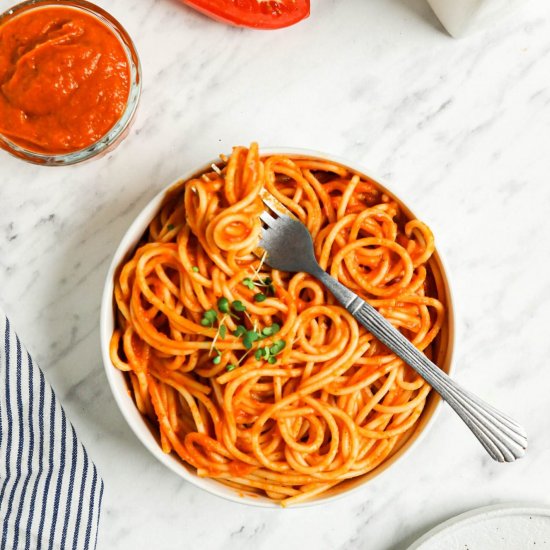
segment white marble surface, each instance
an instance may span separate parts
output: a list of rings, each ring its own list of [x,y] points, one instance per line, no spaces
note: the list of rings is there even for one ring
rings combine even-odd
[[[457,41],[446,36],[423,0],[313,0],[311,19],[281,32],[249,32],[211,22],[173,0],[97,0],[123,22],[136,41],[144,71],[144,93],[136,122],[127,140],[110,156],[79,167],[53,169],[31,166],[0,152],[0,300],[25,343],[39,361],[105,478],[106,486],[99,550],[245,549],[401,550],[432,525],[452,515],[480,505],[514,501],[550,506],[550,364],[550,17],[546,0],[531,0],[514,16],[483,32]],[[433,229],[450,266],[458,310],[457,379],[525,424],[531,439],[527,458],[509,466],[492,463],[447,407],[421,445],[383,477],[350,496],[329,505],[296,510],[260,510],[230,503],[200,492],[157,464],[126,426],[109,391],[100,358],[98,338],[98,310],[105,272],[114,249],[131,220],[156,192],[183,171],[251,139],[266,145],[300,146],[324,150],[359,161],[388,178],[395,192],[404,195]],[[11,3],[0,0],[1,10]]]

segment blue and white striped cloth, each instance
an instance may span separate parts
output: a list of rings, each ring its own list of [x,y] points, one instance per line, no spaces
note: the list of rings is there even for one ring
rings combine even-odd
[[[42,372],[24,348],[0,308],[0,550],[93,549],[96,545],[103,489],[103,482],[86,452]]]

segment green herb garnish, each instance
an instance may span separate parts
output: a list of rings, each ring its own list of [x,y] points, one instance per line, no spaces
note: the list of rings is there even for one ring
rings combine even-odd
[[[251,278],[245,278],[242,282],[243,286],[244,285],[251,290],[254,290],[255,286],[254,283]]]
[[[224,297],[220,297],[217,303],[218,307],[218,309],[223,313],[228,313],[230,312],[228,299]]]
[[[224,324],[220,326],[218,332],[221,339],[224,339],[226,335],[227,331],[227,328],[225,324]]]
[[[169,224],[167,227],[168,230],[170,231],[174,229],[176,227],[172,224]]]
[[[237,300],[232,302],[232,307],[235,311],[242,312],[246,311],[246,307],[241,301]]]
[[[221,360],[221,355],[218,355],[212,359],[212,363],[215,365],[216,365],[220,364]]]
[[[268,363],[272,365],[276,363],[277,359],[275,358],[277,357],[271,356],[267,358]]]
[[[194,266],[193,265],[192,270],[193,272],[198,273],[200,271],[199,268],[200,267]]]
[[[267,298],[268,297],[264,294],[262,293],[257,293],[256,295],[255,293],[254,300],[257,302],[262,302],[266,300]]]
[[[208,309],[203,315],[203,317],[201,320],[201,325],[206,326],[213,326],[214,323],[217,319],[217,314],[216,310],[212,309]]]
[[[286,344],[284,340],[279,340],[275,342],[274,342],[272,346],[270,348],[270,352],[273,356],[277,354],[285,348]]]
[[[233,331],[233,335],[237,337],[239,337],[245,334],[247,330],[246,327],[242,325],[238,325],[235,331]]]
[[[262,335],[268,337],[266,336],[271,336],[275,334],[280,330],[280,326],[276,323],[274,323],[270,326],[262,328]]]
[[[253,343],[259,339],[260,338],[259,334],[252,330],[248,330],[244,335],[243,338],[243,345],[244,345],[246,349],[251,349]]]
[[[228,364],[226,367],[226,371],[229,372],[233,371],[236,367],[236,365],[232,364]]]

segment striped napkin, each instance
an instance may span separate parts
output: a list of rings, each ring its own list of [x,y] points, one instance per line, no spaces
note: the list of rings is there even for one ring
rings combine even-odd
[[[93,549],[96,544],[103,489],[103,482],[86,452],[42,372],[19,341],[8,320],[0,308],[0,550]]]

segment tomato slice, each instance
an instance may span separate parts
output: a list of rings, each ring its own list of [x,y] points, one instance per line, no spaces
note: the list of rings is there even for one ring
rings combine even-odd
[[[187,4],[210,17],[233,25],[261,29],[276,29],[286,27],[296,23],[308,16],[310,12],[310,0],[182,0]]]

